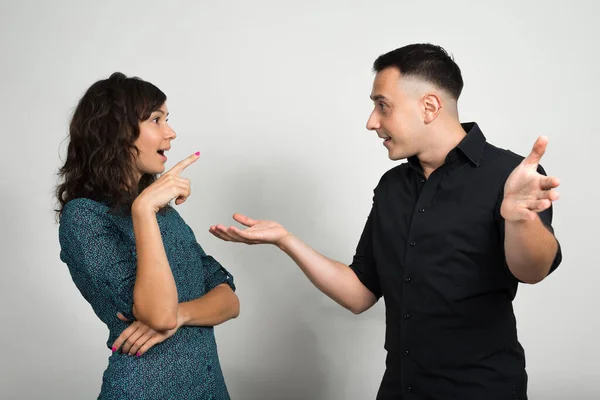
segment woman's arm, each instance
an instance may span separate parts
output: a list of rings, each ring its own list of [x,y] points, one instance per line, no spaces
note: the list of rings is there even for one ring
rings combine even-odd
[[[137,264],[136,281],[134,287],[134,303],[138,319],[155,330],[162,331],[173,329],[177,326],[178,295],[176,285],[166,255],[160,231],[156,217],[156,212],[174,199],[177,205],[182,204],[190,194],[190,181],[179,176],[182,171],[198,159],[199,153],[195,153],[181,161],[141,192],[132,205],[132,215],[137,253]]]
[[[137,319],[157,331],[171,330],[177,326],[178,296],[176,285],[166,255],[155,211],[151,208],[135,204],[132,208],[132,214],[137,253],[137,270],[134,288],[134,312]]]
[[[228,284],[224,283],[217,286],[201,297],[187,302],[180,303],[178,311],[179,325],[198,326],[215,326],[234,318],[238,317],[240,310],[240,305],[238,297]]]

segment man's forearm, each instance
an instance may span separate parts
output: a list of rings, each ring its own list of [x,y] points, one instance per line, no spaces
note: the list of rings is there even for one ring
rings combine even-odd
[[[508,266],[513,275],[520,280],[527,283],[536,283],[545,278],[548,274],[557,252],[558,244],[554,236],[544,225],[538,216],[535,220],[531,221],[505,222],[505,253]]]
[[[339,262],[329,259],[310,247],[294,236],[290,235],[283,240],[278,247],[291,257],[301,269],[311,282],[321,291],[342,306],[356,314],[358,314],[368,309],[376,302],[376,298],[362,283],[351,268]]]

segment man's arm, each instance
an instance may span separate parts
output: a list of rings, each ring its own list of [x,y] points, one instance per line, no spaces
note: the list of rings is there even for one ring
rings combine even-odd
[[[355,272],[348,266],[328,258],[318,252],[288,232],[279,224],[273,221],[257,221],[241,215],[236,214],[233,219],[249,228],[244,230],[233,227],[227,228],[221,225],[212,226],[209,231],[221,240],[251,244],[273,244],[277,246],[292,258],[312,283],[320,290],[339,304],[355,314],[359,314],[367,310],[375,304],[377,300],[376,296],[359,280]]]
[[[292,258],[312,283],[321,291],[342,306],[355,314],[359,314],[371,308],[377,301],[375,295],[363,285],[353,270],[348,266],[324,256],[292,235],[287,235],[277,246]]]
[[[552,207],[552,202],[557,200],[559,196],[555,189],[559,184],[559,180],[555,177],[548,177],[538,163],[545,152],[547,144],[547,138],[540,136],[535,143],[531,152],[511,173],[504,186],[502,203],[500,210],[501,216],[504,220],[504,245],[507,264],[512,274],[521,281],[527,283],[537,283],[544,279],[551,270],[555,262],[559,261],[559,245],[552,231],[546,225],[551,225]]]
[[[533,284],[539,282],[545,278],[548,274],[557,254],[558,248],[558,243],[554,236],[544,225],[539,217],[532,221],[528,220],[518,221],[505,221],[505,243],[504,241],[506,260],[509,268],[512,274],[518,279],[523,282]]]

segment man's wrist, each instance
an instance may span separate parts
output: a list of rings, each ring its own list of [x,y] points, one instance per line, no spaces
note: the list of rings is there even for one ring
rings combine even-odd
[[[285,252],[289,247],[290,244],[293,239],[294,238],[292,234],[288,232],[285,236],[276,243],[277,247],[281,250]]]

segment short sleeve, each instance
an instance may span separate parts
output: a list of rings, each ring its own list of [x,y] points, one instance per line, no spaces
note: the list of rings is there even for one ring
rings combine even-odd
[[[505,233],[505,221],[500,212],[501,205],[504,197],[504,193],[502,189],[497,202],[495,214],[499,226],[502,243],[504,243]],[[538,213],[539,218],[547,229],[554,235],[554,229],[552,225],[553,213],[553,209],[552,205],[547,209]],[[549,271],[548,275],[558,268],[562,260],[562,252],[560,242],[555,238],[557,242],[557,251]],[[547,175],[544,169],[541,165],[538,165],[537,172],[547,177]]]
[[[374,215],[374,207],[372,207],[364,227],[351,264],[349,266],[355,273],[363,285],[373,293],[378,300],[382,296],[382,292],[373,254],[373,238],[372,227]]]
[[[136,275],[136,265],[134,249],[128,248],[119,231],[113,226],[106,206],[87,199],[76,199],[66,204],[60,219],[59,238],[61,249],[60,257],[67,265],[74,282],[85,299],[89,302],[100,317],[109,302],[128,319],[134,319],[133,312],[133,291]]]

